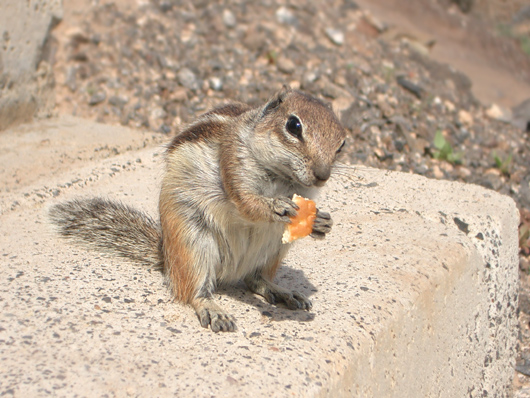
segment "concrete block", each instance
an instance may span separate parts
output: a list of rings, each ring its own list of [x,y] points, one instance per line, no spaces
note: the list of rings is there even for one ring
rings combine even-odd
[[[62,18],[62,0],[35,0],[31,1],[9,0],[0,0],[0,130],[17,123],[28,121],[38,112],[45,114],[51,112],[55,102],[53,89],[54,85],[53,73],[48,59],[47,48],[49,33],[50,29]]]
[[[161,147],[150,143],[144,148],[133,148],[105,158],[86,158],[60,168],[49,165],[55,172],[37,179],[22,179],[8,191],[0,191],[0,280],[4,281],[0,289],[0,395],[27,396],[164,396],[225,397],[241,396],[306,397],[498,397],[509,396],[515,356],[518,269],[517,248],[518,214],[513,200],[477,186],[431,180],[418,176],[342,165],[320,195],[317,206],[331,212],[336,226],[324,242],[307,238],[297,242],[279,272],[277,283],[306,293],[315,305],[309,313],[270,305],[238,285],[220,290],[216,300],[237,318],[238,332],[218,335],[200,327],[192,309],[173,302],[160,273],[75,247],[59,239],[47,223],[46,208],[53,203],[82,195],[105,195],[155,214],[162,164]],[[69,128],[57,129],[49,144],[52,148],[64,133],[74,144],[79,136],[110,128],[79,120]],[[65,161],[83,149],[59,147],[53,158]],[[101,148],[105,146],[105,135],[93,135]],[[130,131],[130,141],[142,140],[139,132]],[[36,135],[42,128],[38,124],[25,132]],[[27,158],[37,168],[41,158]],[[0,164],[4,165],[5,154],[0,153]]]

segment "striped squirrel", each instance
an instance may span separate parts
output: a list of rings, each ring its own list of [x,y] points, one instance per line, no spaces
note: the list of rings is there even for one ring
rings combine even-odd
[[[51,221],[59,227],[60,234],[96,249],[129,258],[136,262],[159,266],[163,270],[176,299],[193,307],[202,326],[213,331],[235,331],[235,319],[214,302],[213,294],[217,285],[244,280],[249,289],[271,303],[283,302],[289,309],[310,309],[312,304],[303,294],[280,287],[272,282],[278,268],[291,244],[281,244],[282,234],[289,217],[296,215],[297,205],[290,199],[294,193],[309,197],[329,179],[333,164],[345,141],[345,131],[329,106],[317,98],[285,86],[263,106],[254,108],[242,103],[232,103],[218,107],[204,114],[173,138],[166,151],[166,169],[163,177],[159,202],[160,222],[123,204],[100,198],[78,199],[54,205],[50,210]],[[328,213],[317,210],[317,215],[311,236],[322,239],[331,229],[332,221]]]

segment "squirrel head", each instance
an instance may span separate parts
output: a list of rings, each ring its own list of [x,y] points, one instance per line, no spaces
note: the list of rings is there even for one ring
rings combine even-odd
[[[293,90],[285,85],[282,90],[276,93],[260,110],[257,118],[251,145],[254,157],[265,167],[278,176],[306,187],[323,186],[330,176],[332,166],[344,144],[346,133],[330,106],[319,99],[299,91]]]

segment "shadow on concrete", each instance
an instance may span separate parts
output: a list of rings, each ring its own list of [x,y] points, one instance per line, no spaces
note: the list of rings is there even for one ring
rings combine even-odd
[[[288,321],[309,322],[315,320],[315,314],[310,311],[288,309],[283,303],[273,304],[268,303],[261,297],[251,292],[247,287],[244,282],[240,281],[236,285],[219,287],[216,291],[217,294],[225,295],[229,296],[258,309],[262,316],[270,318],[271,321]],[[282,265],[278,271],[274,282],[285,288],[297,291],[310,298],[313,293],[317,291],[316,287],[306,278],[303,271],[288,266]]]

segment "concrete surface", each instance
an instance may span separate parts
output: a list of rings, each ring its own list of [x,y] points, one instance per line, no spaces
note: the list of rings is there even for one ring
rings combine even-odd
[[[217,300],[237,318],[238,332],[218,335],[201,328],[192,309],[173,302],[158,272],[92,253],[59,240],[46,220],[46,210],[52,203],[83,195],[102,195],[115,198],[155,214],[161,170],[161,136],[95,124],[77,119],[64,119],[7,131],[12,144],[0,143],[0,178],[7,183],[0,195],[0,396],[31,397],[51,396],[226,397],[247,396],[294,397],[500,397],[509,395],[515,356],[517,291],[517,211],[511,199],[475,186],[430,180],[417,176],[356,167],[339,167],[318,201],[319,208],[331,211],[336,226],[325,242],[307,238],[297,242],[279,272],[278,282],[309,295],[315,305],[311,312],[294,312],[267,304],[238,285],[220,292]]]
[[[49,60],[51,49],[51,44],[48,40],[50,30],[62,17],[62,0],[34,0],[30,1],[12,0],[0,0],[0,130],[17,123],[28,121],[36,114],[46,115],[52,111],[55,102],[53,90],[54,86],[54,79]]]

